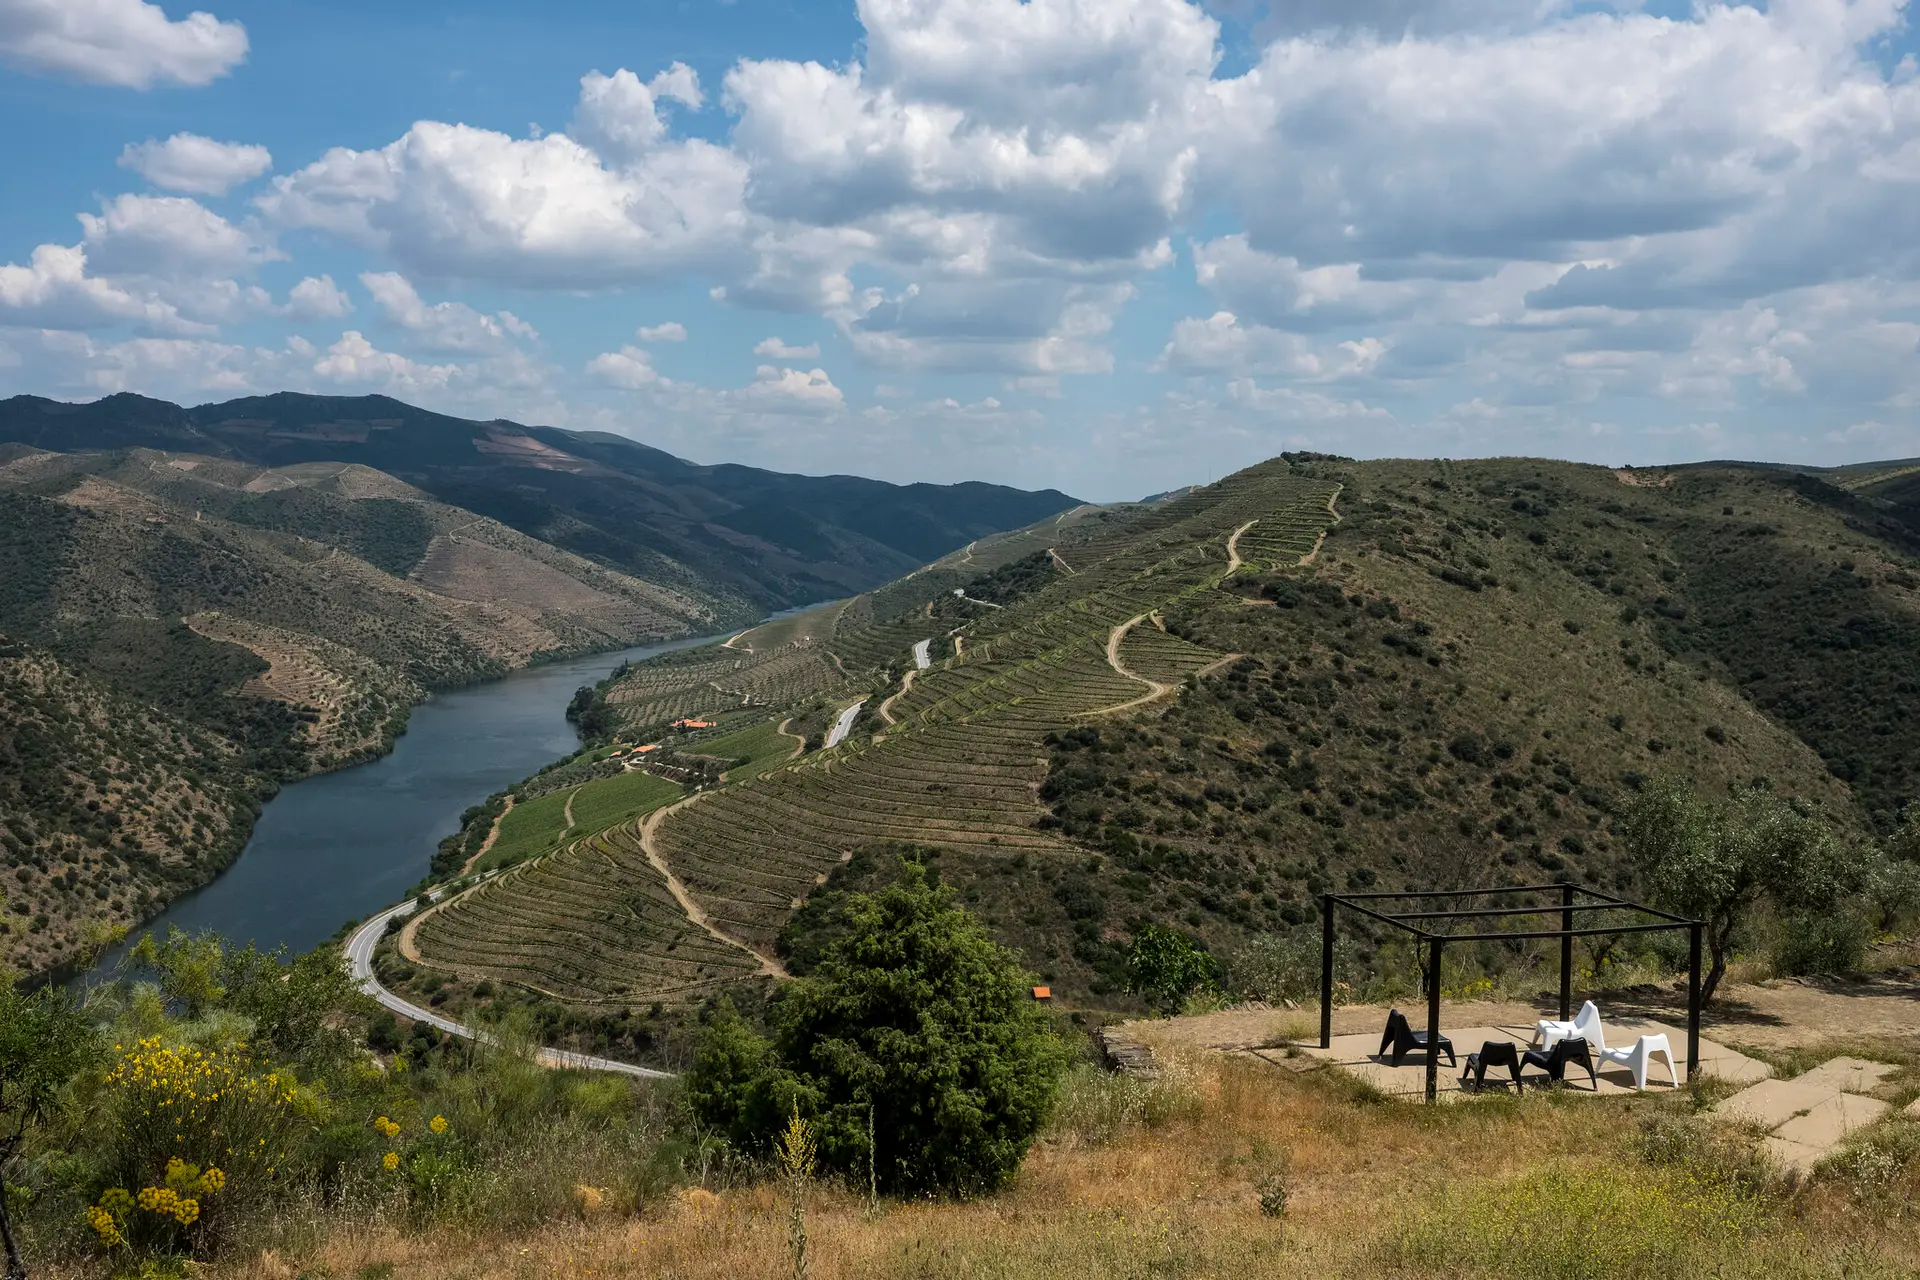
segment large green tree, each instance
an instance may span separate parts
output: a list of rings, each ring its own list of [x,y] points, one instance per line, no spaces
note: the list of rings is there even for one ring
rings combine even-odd
[[[822,1166],[865,1177],[870,1164],[881,1187],[894,1192],[970,1194],[997,1189],[1015,1172],[1051,1108],[1067,1051],[1029,995],[1030,978],[1015,957],[912,863],[895,883],[874,893],[853,895],[841,909],[844,932],[825,950],[813,972],[779,990],[769,1008],[770,1041],[750,1030],[728,1005],[716,1010],[686,1089],[694,1114],[751,1150],[763,1150],[794,1107],[814,1124]]]
[[[1686,782],[1668,779],[1647,786],[1626,814],[1626,837],[1639,874],[1655,900],[1673,911],[1702,920],[1711,963],[1702,988],[1703,999],[1710,1002],[1725,974],[1729,956],[1740,933],[1763,903],[1783,912],[1816,912],[1831,909],[1845,896],[1860,889],[1872,866],[1871,852],[1842,842],[1819,812],[1760,788],[1745,790],[1721,802],[1702,797]]]
[[[42,1119],[51,1108],[61,1087],[89,1064],[99,1049],[93,1029],[61,989],[46,987],[24,995],[15,984],[13,974],[0,972],[0,1245],[5,1246],[6,1280],[23,1280],[27,1272],[7,1210],[5,1172],[22,1148],[28,1128]]]

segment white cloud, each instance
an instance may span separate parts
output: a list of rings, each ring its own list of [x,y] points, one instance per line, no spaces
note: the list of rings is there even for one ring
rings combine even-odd
[[[0,322],[54,329],[82,329],[123,325],[163,333],[205,332],[207,327],[184,320],[174,306],[150,295],[139,296],[89,273],[87,253],[83,247],[46,244],[35,248],[28,266],[0,265]]]
[[[232,187],[258,177],[272,169],[271,153],[263,146],[216,141],[200,135],[178,132],[162,142],[151,139],[139,144],[127,144],[117,162],[121,167],[133,169],[158,187],[199,195],[223,195]]]
[[[642,341],[653,342],[657,341],[684,342],[687,338],[687,331],[684,325],[678,322],[667,322],[657,325],[640,327],[635,333]]]
[[[386,252],[410,273],[561,289],[605,289],[722,265],[741,250],[745,166],[727,149],[699,140],[663,143],[628,165],[616,167],[563,133],[528,141],[470,126],[421,121],[399,140],[375,152],[336,148],[308,167],[277,178],[258,204],[277,225],[327,230]]]
[[[649,354],[641,348],[628,345],[616,352],[602,353],[594,357],[586,367],[588,375],[609,386],[627,390],[637,390],[644,387],[673,385],[651,366]]]
[[[754,380],[735,395],[742,399],[770,407],[818,412],[837,410],[844,407],[844,396],[823,369],[816,368],[808,371],[770,366],[761,366],[756,369]]]
[[[422,364],[399,354],[377,350],[359,331],[349,330],[313,365],[313,373],[325,381],[400,395],[444,389],[460,371],[460,366],[452,364]]]
[[[122,194],[104,205],[101,214],[79,214],[90,263],[103,274],[185,279],[241,272],[279,255],[250,230],[236,226],[195,201],[184,197]]]
[[[442,351],[479,351],[500,347],[510,333],[518,337],[537,338],[535,330],[508,311],[492,317],[460,302],[425,303],[411,283],[397,272],[363,273],[359,279],[386,317],[408,332],[423,348]]]
[[[789,345],[776,335],[762,340],[753,349],[754,354],[776,360],[796,360],[817,358],[821,352],[818,343],[803,345]]]
[[[304,278],[289,291],[288,312],[298,319],[340,318],[352,310],[352,304],[346,293],[337,286],[330,275]]]
[[[658,112],[661,99],[674,100],[697,110],[703,101],[696,73],[679,61],[644,85],[630,70],[620,69],[610,77],[595,71],[582,78],[575,118],[568,132],[606,159],[618,162],[633,161],[660,144],[668,127]]]
[[[0,60],[24,71],[113,86],[145,89],[157,83],[201,86],[225,74],[245,58],[249,45],[244,26],[197,11],[180,20],[170,20],[162,6],[138,0],[0,0]]]

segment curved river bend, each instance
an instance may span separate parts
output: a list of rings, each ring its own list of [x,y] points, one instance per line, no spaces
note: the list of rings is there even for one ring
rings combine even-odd
[[[177,899],[129,938],[175,926],[191,931],[213,930],[238,943],[305,951],[326,940],[345,922],[396,902],[427,873],[438,841],[457,831],[463,810],[578,748],[580,738],[563,714],[575,690],[609,675],[621,662],[724,638],[699,637],[554,662],[461,690],[436,695],[414,708],[407,728],[389,755],[375,761],[289,784],[265,805],[248,845],[232,865],[206,886]],[[105,954],[95,972],[110,972],[126,945]]]

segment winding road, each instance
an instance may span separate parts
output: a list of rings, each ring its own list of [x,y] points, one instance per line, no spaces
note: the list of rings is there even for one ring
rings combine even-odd
[[[847,737],[858,714],[866,700],[862,699],[843,710],[838,719],[826,737],[823,747],[830,748],[836,746]]]
[[[373,970],[373,953],[390,920],[413,913],[417,901],[410,900],[373,915],[349,936],[343,949],[348,960],[350,975],[365,994],[401,1017],[428,1024],[448,1034],[483,1042],[490,1038],[485,1033],[404,1000],[380,984]],[[596,1070],[623,1074],[642,1079],[671,1079],[674,1074],[623,1062],[551,1048],[536,1050],[536,1060],[546,1067]],[[442,891],[435,890],[430,896],[436,900]]]

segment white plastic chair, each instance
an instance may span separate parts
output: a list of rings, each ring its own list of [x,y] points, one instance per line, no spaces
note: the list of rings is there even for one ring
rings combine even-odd
[[[1599,1010],[1592,1000],[1583,1003],[1573,1021],[1541,1020],[1537,1023],[1534,1038],[1541,1048],[1550,1050],[1559,1040],[1578,1037],[1586,1040],[1598,1059],[1607,1053]]]
[[[1598,1048],[1596,1056],[1597,1062],[1609,1065],[1625,1065],[1633,1077],[1636,1090],[1645,1090],[1650,1057],[1655,1053],[1664,1054],[1672,1084],[1678,1088],[1677,1070],[1668,1036],[1663,1033],[1640,1036],[1631,1048],[1621,1049]]]

